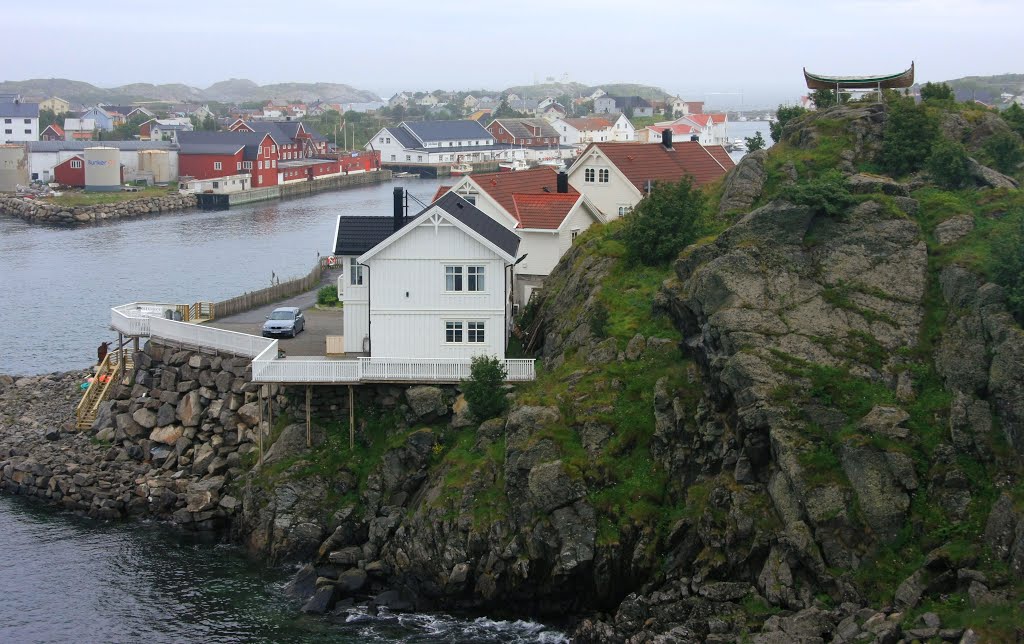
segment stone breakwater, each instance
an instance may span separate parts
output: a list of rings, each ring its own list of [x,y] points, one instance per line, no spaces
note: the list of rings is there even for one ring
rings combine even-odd
[[[0,213],[9,214],[31,223],[61,225],[73,225],[93,223],[110,219],[118,219],[192,208],[196,206],[196,195],[166,195],[168,196],[140,198],[116,203],[69,207],[35,200],[10,197],[0,198]]]
[[[74,411],[82,393],[79,385],[89,375],[88,371],[20,378],[0,375],[0,490],[11,494],[31,496],[86,516],[107,519],[142,516],[170,521],[190,530],[215,530],[225,528],[241,503],[232,494],[232,483],[255,462],[259,412],[256,400],[259,385],[252,384],[248,359],[205,354],[149,343],[135,357],[137,367],[131,385],[118,385],[111,399],[103,404],[92,430],[74,432]]]

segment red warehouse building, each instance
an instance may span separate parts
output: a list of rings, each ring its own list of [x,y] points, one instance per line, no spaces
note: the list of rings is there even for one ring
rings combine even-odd
[[[178,138],[179,148],[179,175],[203,179],[217,178],[244,173],[252,174],[251,187],[256,188],[278,185],[278,165],[280,154],[278,143],[268,134],[248,132],[180,132]]]

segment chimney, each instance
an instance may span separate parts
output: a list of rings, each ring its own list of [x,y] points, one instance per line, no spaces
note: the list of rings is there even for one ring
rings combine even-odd
[[[397,187],[393,189],[393,232],[399,230],[404,224],[404,189],[401,187]]]
[[[673,134],[671,128],[667,128],[662,131],[662,143],[666,150],[673,150],[673,143],[672,138]]]
[[[568,193],[568,189],[569,185],[568,180],[568,176],[567,172],[563,170],[557,174],[556,191],[563,194]]]

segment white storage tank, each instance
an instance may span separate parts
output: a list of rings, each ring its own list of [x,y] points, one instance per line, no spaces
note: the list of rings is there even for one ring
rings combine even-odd
[[[15,192],[17,185],[29,185],[29,161],[26,146],[17,144],[2,144],[0,148],[0,192]]]
[[[172,179],[170,164],[170,153],[164,150],[143,150],[139,152],[139,171],[151,173],[154,183],[161,184],[169,183]]]
[[[85,165],[85,191],[121,191],[121,176],[120,149],[112,147],[93,147],[84,149]]]

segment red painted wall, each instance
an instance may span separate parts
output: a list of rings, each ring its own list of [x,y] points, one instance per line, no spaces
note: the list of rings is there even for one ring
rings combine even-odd
[[[54,181],[60,184],[75,187],[85,187],[85,181],[84,158],[76,156],[57,165],[54,169]],[[79,167],[76,169],[71,168],[71,161],[78,161]]]
[[[191,176],[198,179],[207,179],[228,176],[241,173],[237,164],[243,160],[243,150],[233,155],[201,154],[179,154],[179,176]],[[214,165],[216,161],[221,163],[221,170],[216,170]]]

